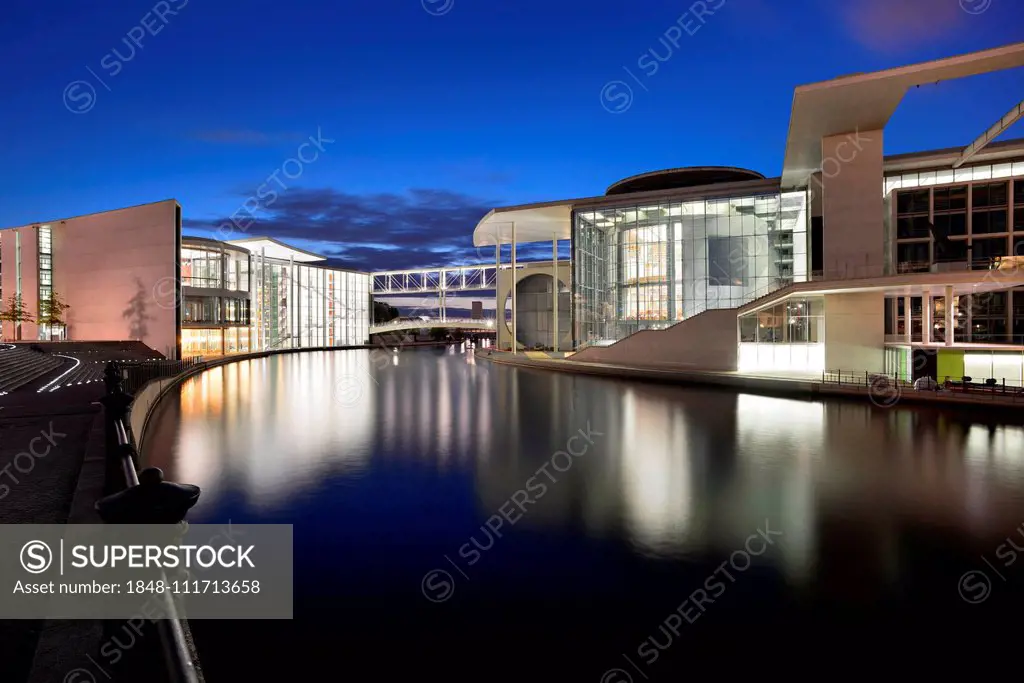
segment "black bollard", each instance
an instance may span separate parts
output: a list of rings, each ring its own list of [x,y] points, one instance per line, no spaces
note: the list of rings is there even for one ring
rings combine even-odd
[[[96,503],[96,511],[104,522],[115,524],[176,524],[183,521],[188,511],[196,504],[201,492],[198,486],[165,481],[163,473],[158,467],[143,469],[139,474],[139,485],[131,487],[102,499]]]

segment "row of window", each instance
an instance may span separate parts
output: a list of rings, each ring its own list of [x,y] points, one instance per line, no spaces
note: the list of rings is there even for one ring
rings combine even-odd
[[[994,234],[1011,232],[1008,212],[1005,208],[995,210],[977,210],[972,213],[969,227],[966,213],[936,214],[931,221],[927,215],[911,216],[902,216],[897,218],[897,239],[913,239],[930,238],[932,234],[932,224],[937,235],[942,236],[965,236],[969,234]],[[1024,207],[1015,209],[1012,224],[1012,231],[1024,233]]]
[[[886,197],[893,189],[906,189],[920,187],[993,180],[1018,176],[1024,176],[1024,161],[1018,161],[960,167],[956,169],[949,168],[925,171],[913,171],[885,177],[883,185],[883,193]]]
[[[746,343],[818,343],[824,341],[824,311],[823,300],[819,298],[790,300],[779,303],[772,307],[744,315],[739,318],[740,341]]]
[[[897,215],[926,213],[930,211],[967,210],[968,185],[948,187],[903,191],[897,192]],[[1008,206],[1009,186],[1007,182],[985,184],[977,184],[970,186],[971,204],[975,208]],[[1024,204],[1024,179],[1015,181],[1014,203],[1018,205]],[[932,207],[932,197],[935,203]]]
[[[41,318],[46,313],[43,309],[47,302],[51,299],[53,282],[52,277],[52,231],[49,225],[39,227],[37,232],[39,261],[39,299],[40,307],[39,314]],[[46,329],[40,329],[40,338],[49,338],[50,330]]]
[[[181,253],[180,272],[182,284],[186,286],[213,289],[226,289],[234,291],[249,291],[250,281],[250,269],[249,256],[240,252],[197,248],[182,248]]]
[[[182,304],[182,319],[184,323],[207,324],[250,325],[250,302],[246,299],[211,297],[186,297]]]
[[[1024,343],[1024,294],[1024,288],[966,296],[956,296],[954,303],[954,339],[959,342],[988,343]],[[905,335],[907,328],[907,317],[903,297],[896,297],[893,308],[886,307],[886,334]],[[941,296],[932,298],[931,321],[931,335],[933,340],[943,341],[945,337],[945,299]],[[910,297],[910,328],[912,341],[921,341],[923,329],[923,297]]]
[[[943,262],[970,262],[980,268],[985,269],[991,267],[995,258],[1011,256],[1024,256],[1024,236],[1016,235],[1011,238],[1006,237],[959,239],[951,239],[946,242],[917,241],[897,243],[897,260],[900,272],[928,271],[932,263]]]

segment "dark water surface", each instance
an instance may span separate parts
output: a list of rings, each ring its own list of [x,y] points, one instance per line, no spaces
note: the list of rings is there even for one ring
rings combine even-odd
[[[1024,428],[987,422],[986,416],[853,401],[810,402],[694,388],[629,383],[496,366],[453,347],[443,356],[434,351],[338,351],[279,356],[218,367],[187,383],[162,406],[146,457],[172,478],[204,488],[190,522],[291,522],[295,533],[295,619],[290,622],[192,622],[208,681],[316,680],[583,681],[608,683],[759,676],[833,677],[862,666],[871,678],[929,674],[978,676],[982,670],[1014,670],[1024,588],[1024,542]]]

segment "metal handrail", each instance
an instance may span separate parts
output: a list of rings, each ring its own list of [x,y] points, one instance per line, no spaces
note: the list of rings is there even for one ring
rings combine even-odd
[[[889,383],[901,390],[908,389],[918,393],[936,392],[940,390],[959,395],[1008,399],[1013,403],[1024,400],[1024,387],[1020,383],[1014,384],[1014,380],[987,378],[994,381],[993,385],[974,381],[969,377],[955,379],[947,375],[943,381],[936,381],[935,388],[917,389],[914,385],[917,380],[894,374],[879,373],[868,371],[846,370],[824,370],[822,374],[822,384],[829,384],[854,387],[871,391],[875,389],[884,390]]]
[[[136,464],[138,456],[129,424],[126,418],[126,411],[132,397],[123,390],[124,378],[116,364],[110,363],[107,369],[108,392],[103,402],[108,426],[108,448],[117,449],[114,453],[107,452],[108,470],[107,490],[118,489],[123,493],[141,486]],[[203,683],[190,652],[179,612],[170,591],[161,594],[166,617],[155,622],[160,637],[169,683]],[[108,481],[116,472],[111,461],[115,458],[119,460],[120,470],[123,475],[123,482]],[[165,585],[169,583],[165,572],[161,568],[160,577]],[[105,502],[117,496],[110,496],[96,505],[99,511]]]
[[[166,660],[168,676],[171,683],[201,683],[190,654],[178,610],[169,591],[162,594],[166,618],[155,622],[160,635]],[[135,449],[129,429],[123,418],[115,418],[113,424],[121,453],[122,465],[125,476],[126,489],[140,485],[134,459]],[[165,572],[161,569],[160,578],[165,584],[169,583]]]

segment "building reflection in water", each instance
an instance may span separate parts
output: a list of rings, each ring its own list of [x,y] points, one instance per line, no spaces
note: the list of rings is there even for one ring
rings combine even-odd
[[[264,520],[300,499],[312,499],[343,479],[350,486],[373,486],[371,471],[411,478],[415,492],[429,508],[463,511],[451,487],[472,487],[476,515],[456,518],[469,538],[546,464],[555,480],[515,525],[516,533],[564,534],[579,539],[621,541],[640,555],[662,558],[728,554],[768,521],[784,534],[772,560],[796,583],[828,569],[820,560],[831,542],[857,546],[865,563],[887,582],[900,574],[899,540],[918,528],[937,524],[969,534],[1003,533],[1018,524],[1024,478],[1024,433],[1018,426],[980,425],[939,412],[898,406],[884,411],[864,402],[815,402],[682,387],[635,384],[475,362],[471,349],[452,347],[445,350],[316,352],[279,356],[221,366],[191,381],[161,409],[146,457],[178,479],[204,488],[195,522],[225,497],[244,500],[251,516]],[[564,473],[549,469],[553,452],[566,449],[568,438],[590,427],[594,443]],[[436,543],[447,552],[448,536]]]

